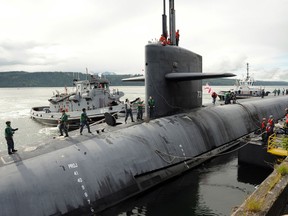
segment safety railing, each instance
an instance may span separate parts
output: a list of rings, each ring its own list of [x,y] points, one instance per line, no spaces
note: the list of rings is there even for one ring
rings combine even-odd
[[[288,151],[284,148],[283,147],[282,143],[283,143],[281,138],[278,138],[276,134],[274,133],[268,137],[268,139],[267,152],[273,154],[273,155],[282,156],[288,156]]]

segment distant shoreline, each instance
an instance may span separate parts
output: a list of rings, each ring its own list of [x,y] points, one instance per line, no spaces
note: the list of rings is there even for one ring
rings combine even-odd
[[[35,72],[31,73],[22,71],[12,71],[10,72],[0,72],[0,88],[9,88],[14,87],[18,88],[27,87],[73,87],[73,79],[85,80],[91,74],[87,74],[76,72]],[[107,78],[110,82],[110,86],[145,86],[144,82],[122,82],[122,79],[133,77],[141,76],[143,74],[137,74],[133,75],[129,74],[123,75],[118,75],[114,73],[110,72],[101,73],[102,77]],[[211,86],[233,86],[236,79],[208,79],[202,81],[202,85],[206,85],[207,82]],[[288,86],[288,82],[282,81],[255,81],[255,86]]]

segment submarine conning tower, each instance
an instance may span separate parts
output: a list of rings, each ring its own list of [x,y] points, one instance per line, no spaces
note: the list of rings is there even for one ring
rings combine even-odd
[[[169,0],[169,32],[171,41],[171,45],[163,46],[159,43],[146,45],[145,50],[145,62],[146,102],[151,95],[156,103],[154,118],[172,114],[187,109],[189,109],[202,106],[202,80],[194,80],[192,81],[188,80],[184,82],[177,80],[168,80],[167,74],[184,73],[202,72],[202,56],[201,56],[190,51],[177,46],[175,46],[175,37],[176,23],[175,18],[174,0]],[[163,0],[162,30],[162,34],[167,38],[167,25],[165,0]]]
[[[148,44],[145,48],[145,83],[146,87],[145,91],[146,95],[146,102],[151,95],[155,101],[155,117],[158,117],[172,114],[181,111],[202,106],[202,80],[198,80],[176,81],[167,79],[165,76],[169,74],[202,72],[202,56],[180,47],[176,46],[163,46],[160,44]]]

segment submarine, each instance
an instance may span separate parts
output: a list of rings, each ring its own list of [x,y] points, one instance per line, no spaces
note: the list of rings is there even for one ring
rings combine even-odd
[[[287,96],[265,98],[241,103],[221,106],[202,106],[202,79],[234,76],[229,73],[216,74],[210,73],[202,73],[202,57],[184,48],[175,45],[175,19],[174,0],[169,0],[169,20],[172,45],[167,47],[157,43],[150,43],[145,46],[145,85],[146,102],[151,95],[155,100],[155,117],[146,122],[125,124],[113,126],[108,125],[95,132],[97,126],[90,127],[94,134],[82,135],[73,132],[66,138],[48,140],[35,149],[28,152],[20,150],[11,156],[1,156],[0,165],[0,216],[28,216],[35,215],[39,216],[78,215],[101,215],[101,211],[160,184],[183,173],[238,144],[238,139],[258,129],[262,118],[272,114],[276,120],[284,117],[284,111],[288,104]],[[162,17],[163,25],[163,33],[167,33],[165,22],[166,18],[165,12]],[[141,76],[138,80],[144,80]]]

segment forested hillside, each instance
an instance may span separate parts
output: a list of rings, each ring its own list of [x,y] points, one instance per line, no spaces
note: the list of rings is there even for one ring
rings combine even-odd
[[[0,72],[0,87],[52,87],[73,86],[73,79],[78,79],[82,80],[86,79],[87,75],[82,73],[72,72],[33,72],[33,73],[21,71],[14,71],[10,72]],[[135,85],[139,86],[144,85],[144,82],[122,82],[122,79],[131,77],[140,76],[140,74],[132,75],[128,74],[124,75],[108,74],[110,75],[104,75],[110,82],[112,86],[128,86]],[[208,79],[202,81],[203,85],[207,84],[217,86],[234,85],[236,79]],[[261,86],[267,86],[271,85],[284,86],[288,85],[288,83],[283,81],[257,81],[254,85]]]
[[[82,73],[70,72],[35,72],[31,73],[19,71],[15,72],[0,72],[0,87],[52,87],[73,86],[73,80],[76,79],[83,80],[90,76]],[[111,85],[115,86],[130,85],[144,85],[144,82],[137,82],[129,83],[120,81],[123,79],[131,77],[131,75],[104,75],[110,81]],[[137,76],[139,75],[134,75]]]

